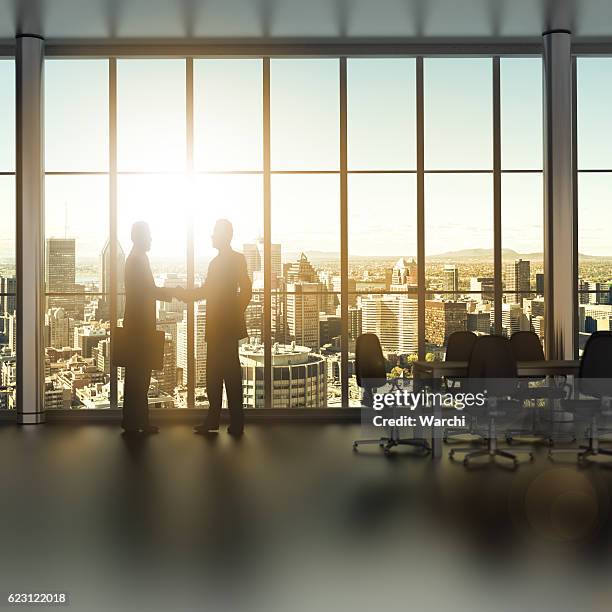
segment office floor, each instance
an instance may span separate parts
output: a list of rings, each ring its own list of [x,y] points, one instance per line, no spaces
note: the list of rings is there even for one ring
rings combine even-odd
[[[387,459],[374,448],[354,455],[350,442],[361,433],[358,425],[251,425],[242,441],[235,441],[222,432],[214,442],[192,434],[189,425],[167,425],[159,435],[142,442],[127,442],[113,425],[50,425],[26,428],[3,424],[0,428],[0,481],[2,488],[0,598],[13,591],[67,591],[74,610],[153,610],[274,611],[411,609],[446,610],[554,610],[609,611],[612,607],[612,521],[609,516],[612,470],[598,465],[583,471],[570,464],[551,464],[542,448],[534,463],[511,473],[498,468],[468,472],[444,457],[437,465],[427,458],[399,456]]]

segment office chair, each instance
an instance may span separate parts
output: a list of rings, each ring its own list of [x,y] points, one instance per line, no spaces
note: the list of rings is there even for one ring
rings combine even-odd
[[[600,458],[612,457],[612,449],[600,448],[600,437],[599,416],[612,416],[612,331],[599,331],[593,333],[587,341],[582,357],[577,381],[581,395],[585,395],[592,399],[568,399],[561,402],[562,407],[578,416],[589,419],[590,423],[588,431],[588,445],[582,445],[577,448],[563,449],[549,449],[549,458],[553,459],[555,455],[575,452],[579,463],[592,462],[598,462]]]
[[[378,336],[372,333],[367,333],[359,336],[356,341],[355,368],[357,384],[363,389],[363,401],[366,406],[372,406],[374,390],[388,384],[397,387],[393,380],[387,380],[385,362]],[[428,441],[422,438],[412,438],[404,439],[400,437],[399,427],[391,427],[389,436],[373,439],[357,440],[353,442],[353,449],[357,450],[359,445],[377,444],[383,449],[386,455],[390,454],[390,449],[400,445],[416,447],[427,453],[431,450]]]
[[[530,386],[530,383],[539,383],[546,382],[546,377],[526,377],[519,379],[519,390],[523,400],[536,403],[530,407],[531,423],[529,428],[509,431],[506,434],[506,441],[511,444],[514,438],[532,438],[531,442],[547,442],[552,443],[550,432],[540,429],[539,417],[541,413],[536,400],[549,400],[565,398],[566,392],[562,387],[554,386]],[[537,334],[532,331],[517,331],[510,338],[510,345],[516,361],[545,361],[545,357],[542,344]],[[551,425],[553,419],[551,410]]]
[[[457,331],[449,335],[445,357],[445,361],[469,361],[470,356],[477,338],[476,334],[470,331]],[[482,437],[475,429],[475,420],[473,420],[468,427],[445,428],[443,432],[443,442],[448,443],[450,438],[457,436],[470,436],[476,439],[472,441],[481,441]],[[460,380],[455,377],[445,379],[446,388],[450,391],[455,388]]]
[[[523,448],[501,449],[497,448],[496,418],[507,414],[502,409],[504,404],[517,404],[512,399],[508,403],[507,398],[513,396],[517,389],[516,381],[517,373],[516,362],[508,339],[501,336],[492,335],[478,337],[474,345],[470,358],[468,368],[468,388],[470,380],[485,379],[499,379],[504,382],[498,382],[495,386],[501,397],[495,398],[487,397],[485,408],[488,424],[486,437],[487,441],[487,448],[475,450],[468,448],[455,448],[450,451],[449,456],[452,461],[456,453],[464,453],[463,462],[465,466],[469,466],[472,458],[487,456],[490,461],[495,461],[499,457],[512,460],[513,467],[517,467],[519,462],[516,453],[521,452],[527,453],[530,460],[534,459],[530,449]]]

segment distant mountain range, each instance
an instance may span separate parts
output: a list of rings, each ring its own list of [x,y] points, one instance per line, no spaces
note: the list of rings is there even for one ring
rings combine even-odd
[[[426,259],[430,261],[445,262],[474,261],[493,260],[493,249],[462,249],[464,250],[450,251],[444,253],[427,256]],[[511,249],[502,249],[502,259],[506,260],[523,259],[533,261],[542,261],[543,257],[543,253],[520,253]],[[339,252],[312,251],[305,251],[306,256],[313,263],[332,260],[339,259]],[[351,261],[382,261],[399,259],[402,255],[350,255]],[[579,258],[583,260],[601,260],[612,259],[612,256],[595,256],[579,254]],[[288,252],[283,254],[283,261],[291,261],[299,257],[300,252]],[[404,255],[409,258],[417,256],[415,255]]]

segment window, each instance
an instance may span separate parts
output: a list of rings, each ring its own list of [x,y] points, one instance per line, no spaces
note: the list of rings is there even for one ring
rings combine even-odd
[[[612,149],[610,142],[612,123],[609,116],[610,89],[602,85],[612,72],[612,62],[610,58],[580,57],[576,59],[577,71],[577,112],[578,204],[578,315],[579,349],[580,354],[590,334],[595,331],[609,330],[612,319],[612,255],[608,230],[611,219],[609,203],[612,192]]]
[[[16,399],[16,338],[17,328],[16,295],[17,290],[15,237],[16,223],[15,164],[15,92],[14,88],[15,76],[13,59],[0,59],[0,243],[0,410],[14,409]]]

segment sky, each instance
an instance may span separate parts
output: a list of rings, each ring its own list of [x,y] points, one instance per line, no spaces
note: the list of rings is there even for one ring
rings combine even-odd
[[[118,236],[125,250],[129,250],[129,228],[134,220],[149,220],[154,235],[153,257],[183,257],[188,225],[193,224],[196,255],[211,255],[209,234],[216,218],[227,217],[234,223],[236,248],[263,233],[262,60],[194,60],[194,167],[196,172],[250,171],[250,175],[186,174],[186,138],[185,61],[180,59],[146,60],[118,60]],[[404,170],[404,174],[351,174],[349,178],[349,255],[416,255],[416,144],[415,59],[405,58],[349,59],[348,64],[348,155],[349,171]],[[271,170],[285,172],[272,177],[272,237],[285,251],[339,251],[339,114],[339,62],[333,59],[276,59],[271,61]],[[485,58],[425,58],[424,63],[425,127],[425,170],[492,170],[492,105],[491,60]],[[45,61],[46,112],[45,159],[47,172],[107,173],[108,169],[108,64],[106,60],[52,60]],[[430,173],[425,178],[427,255],[468,248],[493,248],[492,176],[486,173]],[[501,58],[502,169],[541,171],[542,165],[541,61],[536,58]],[[47,175],[46,181],[46,236],[76,236],[78,257],[95,257],[101,250],[108,231],[108,176]],[[579,59],[578,151],[580,168],[612,168],[612,114],[612,88],[602,88],[603,75],[612,73],[612,59]],[[542,184],[541,173],[504,173],[502,183],[502,247],[524,252],[542,251]],[[612,255],[607,236],[612,212],[604,203],[612,190],[612,174],[582,174],[579,183],[580,210],[579,251],[594,255]],[[14,172],[14,62],[0,59],[0,172]],[[0,257],[13,250],[14,177],[0,174]]]

